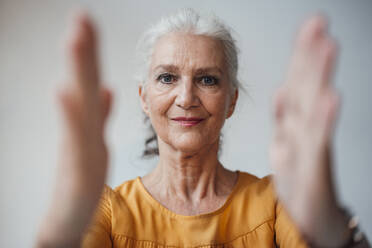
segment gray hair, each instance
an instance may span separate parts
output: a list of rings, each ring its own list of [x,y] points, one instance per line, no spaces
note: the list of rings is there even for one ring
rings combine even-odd
[[[173,32],[186,33],[197,35],[201,35],[209,37],[215,40],[221,41],[223,47],[228,69],[229,78],[232,84],[233,88],[242,88],[237,76],[238,68],[238,50],[235,39],[231,36],[232,29],[224,24],[219,18],[212,14],[203,16],[194,10],[189,8],[179,10],[175,14],[164,17],[148,29],[141,37],[137,45],[137,52],[138,66],[140,69],[137,80],[142,83],[145,83],[149,72],[149,67],[155,43],[160,37]]]
[[[146,84],[149,71],[149,68],[155,44],[160,37],[172,33],[184,33],[196,35],[201,35],[209,37],[222,43],[223,50],[228,69],[229,79],[232,85],[232,89],[244,89],[238,79],[237,73],[238,71],[238,50],[235,39],[232,36],[232,29],[223,23],[219,18],[214,15],[201,15],[193,9],[188,8],[180,10],[174,14],[164,17],[148,29],[141,37],[137,45],[137,54],[139,73],[138,71],[136,80],[142,84]],[[147,116],[145,118],[145,123],[149,125],[150,135],[145,142],[145,149],[142,156],[145,157],[150,157],[159,155],[157,136]]]

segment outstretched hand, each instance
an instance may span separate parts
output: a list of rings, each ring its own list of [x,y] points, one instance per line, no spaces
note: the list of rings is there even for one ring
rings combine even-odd
[[[303,234],[323,245],[341,245],[345,240],[345,221],[341,215],[339,210],[333,183],[332,174],[331,148],[332,136],[339,108],[339,98],[331,83],[332,71],[336,61],[337,47],[327,30],[327,22],[324,17],[314,16],[304,23],[299,32],[296,40],[285,83],[281,86],[276,95],[274,105],[274,111],[276,128],[270,154],[272,167],[274,171],[274,183],[279,198]]]
[[[108,168],[108,153],[104,137],[105,124],[110,111],[112,95],[110,91],[102,86],[99,73],[98,54],[97,48],[98,38],[93,23],[85,13],[78,13],[74,19],[72,30],[67,46],[67,50],[69,70],[69,80],[57,94],[63,121],[63,131],[56,183],[56,190],[54,191],[52,203],[42,225],[38,239],[41,246],[51,244],[55,247],[58,245],[71,247],[79,243],[84,230],[90,222],[103,188]]]

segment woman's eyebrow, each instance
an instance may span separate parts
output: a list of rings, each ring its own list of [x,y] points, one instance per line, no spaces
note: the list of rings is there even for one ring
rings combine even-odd
[[[211,73],[215,72],[216,74],[216,72],[220,74],[223,74],[223,71],[218,67],[206,67],[204,68],[200,68],[195,71],[196,74],[200,74]]]
[[[155,71],[160,69],[173,72],[178,72],[178,67],[174,65],[170,64],[162,64],[157,66],[154,68],[154,72]]]
[[[205,67],[199,68],[195,70],[195,74],[199,74],[212,73],[214,72],[215,73],[223,74],[223,72],[220,68],[216,66],[211,66],[213,67]],[[179,68],[176,66],[172,64],[160,64],[154,68],[154,71],[160,70],[164,70],[172,72],[179,72]]]

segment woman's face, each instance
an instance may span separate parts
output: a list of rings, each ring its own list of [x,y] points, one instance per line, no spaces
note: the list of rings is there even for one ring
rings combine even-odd
[[[229,78],[222,45],[220,42],[205,36],[175,33],[171,33],[160,38],[155,45],[151,61],[149,75],[144,89],[140,88],[140,93],[143,110],[149,117],[158,137],[160,148],[162,142],[167,144],[180,151],[191,153],[210,146],[218,142],[220,132],[225,120],[232,115],[239,91],[233,89]]]

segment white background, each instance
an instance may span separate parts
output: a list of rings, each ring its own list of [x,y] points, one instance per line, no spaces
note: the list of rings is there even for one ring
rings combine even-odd
[[[240,78],[247,87],[248,94],[241,93],[236,114],[225,124],[224,131],[222,162],[226,167],[250,172],[261,177],[270,173],[268,161],[268,147],[272,131],[271,96],[283,79],[290,53],[294,35],[300,23],[311,14],[320,12],[329,16],[331,33],[338,39],[341,50],[334,82],[342,97],[342,111],[335,134],[335,179],[343,202],[361,216],[362,226],[372,240],[372,166],[372,117],[371,113],[372,73],[372,1],[294,1],[161,1],[94,0],[79,3],[90,10],[99,26],[101,37],[101,62],[104,79],[115,92],[115,103],[107,132],[111,155],[111,168],[108,184],[113,187],[137,176],[141,176],[151,169],[157,161],[140,159],[146,130],[142,123],[143,117],[139,104],[137,84],[134,80],[134,49],[137,40],[146,27],[163,15],[171,13],[181,7],[192,7],[203,12],[213,11],[235,30],[235,36],[241,49]],[[0,7],[0,233],[0,247],[31,247],[42,214],[47,207],[55,174],[58,141],[61,128],[58,109],[54,99],[55,89],[63,83],[65,69],[63,47],[63,36],[67,28],[69,14],[79,2],[71,1],[35,1],[0,0]]]

